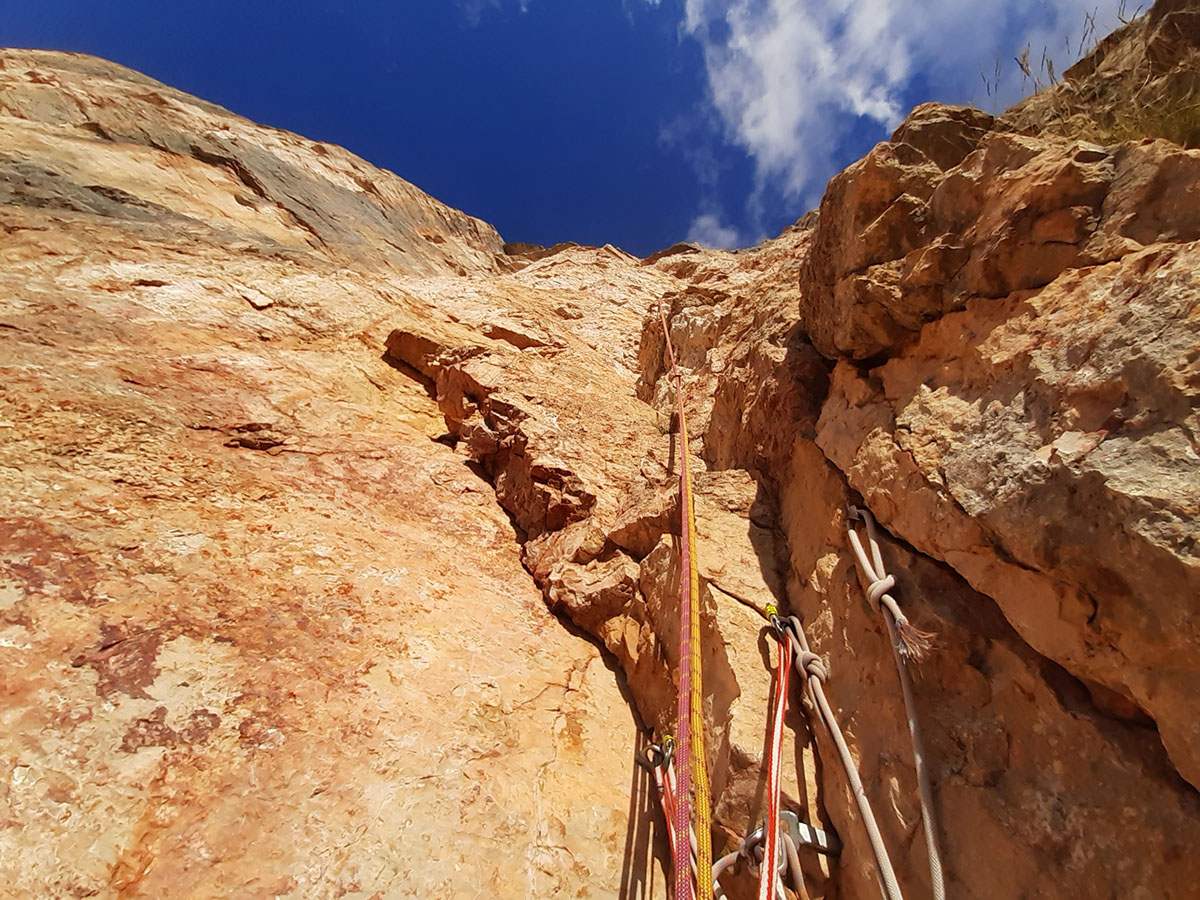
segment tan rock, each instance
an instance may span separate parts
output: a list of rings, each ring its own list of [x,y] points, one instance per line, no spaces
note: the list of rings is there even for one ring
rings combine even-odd
[[[412,320],[389,335],[388,352],[397,364],[412,367],[431,379],[450,431],[496,485],[497,496],[524,536],[524,561],[551,605],[602,640],[623,669],[641,717],[659,734],[674,730],[678,652],[678,518],[670,416],[634,399],[634,371],[623,366],[629,320],[562,320],[561,347],[551,355],[484,338],[461,327],[465,314],[456,306],[453,323]],[[746,471],[704,472],[704,463],[695,459],[706,704],[716,826],[725,846],[735,845],[761,811],[760,767],[771,672],[761,652],[762,610],[783,591],[774,510],[757,479]],[[657,268],[633,265],[604,249],[573,248],[574,265],[560,264],[554,291],[579,282],[596,260],[628,267],[608,274],[627,281],[623,305],[638,323],[655,321],[654,295],[680,296],[681,282]],[[816,814],[812,755],[787,779],[789,795],[807,798],[806,818]],[[699,343],[718,328],[701,306],[685,332]],[[512,285],[501,294],[532,309],[541,301],[536,290]],[[494,281],[471,300],[495,313],[498,302]],[[679,345],[698,360],[704,354],[683,339]],[[797,776],[811,786],[800,792]]]
[[[801,309],[814,344],[823,354],[861,359],[887,355],[911,342],[924,324],[962,307],[970,297],[998,297],[1047,285],[1067,269],[1104,263],[1160,241],[1192,241],[1200,237],[1195,198],[1198,155],[1161,142],[1107,149],[1093,144],[1002,133],[983,134],[978,123],[968,130],[974,149],[949,168],[936,166],[912,144],[934,142],[933,134],[921,137],[931,118],[943,116],[953,123],[960,110],[926,104],[899,128],[892,143],[882,144],[830,182],[802,276]]]
[[[874,387],[847,367],[839,367],[817,440],[884,520],[911,544],[955,567],[978,589],[993,596],[1029,644],[1084,679],[1116,691],[1155,719],[1165,745],[1185,778],[1200,780],[1199,737],[1191,725],[1200,671],[1187,599],[1200,595],[1200,567],[1190,544],[1200,499],[1189,376],[1200,335],[1196,325],[1197,297],[1191,274],[1200,250],[1196,245],[1148,250],[1107,266],[1063,276],[1036,296],[1015,295],[1001,304],[979,301],[927,328],[911,352],[876,370]],[[948,364],[949,347],[965,341],[973,351]],[[1169,675],[1159,667],[1165,657],[1174,661]]]
[[[994,117],[971,107],[959,107],[927,102],[916,107],[892,135],[891,142],[910,146],[919,150],[943,171],[953,168],[978,147],[979,143],[994,125]]]
[[[4,391],[0,403],[0,685],[0,871],[3,896],[371,897],[416,894],[615,895],[632,883],[660,893],[647,775],[632,762],[642,737],[617,684],[595,647],[560,627],[520,563],[520,546],[491,486],[437,438],[445,423],[420,382],[381,361],[390,322],[428,314],[422,301],[395,286],[407,272],[489,271],[495,232],[344,152],[252,124],[122,69],[82,57],[9,52],[0,57],[5,206],[0,210]],[[506,345],[527,332],[533,350],[552,351],[557,340],[514,312],[494,322],[473,322],[481,341]],[[372,249],[339,228],[352,215]]]

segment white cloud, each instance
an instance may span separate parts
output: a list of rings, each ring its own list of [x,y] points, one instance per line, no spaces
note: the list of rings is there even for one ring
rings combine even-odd
[[[507,4],[506,0],[455,0],[456,4],[462,12],[470,25],[474,27],[479,25],[486,10],[503,8]],[[522,13],[527,12],[530,0],[517,0],[517,5]]]
[[[746,203],[751,216],[764,191],[778,192],[807,209],[817,202],[828,178],[837,170],[839,143],[866,121],[883,140],[907,112],[905,95],[920,84],[926,99],[1002,106],[1020,98],[1021,75],[1011,58],[1028,43],[1035,63],[1044,45],[1061,69],[1074,60],[1078,48],[1064,43],[1082,33],[1085,13],[1096,11],[1097,38],[1114,27],[1119,0],[982,0],[973,4],[957,0],[686,0],[681,31],[702,47],[710,96],[727,140],[745,150],[754,161],[757,187]],[[1001,77],[991,100],[986,95],[981,69],[991,79],[999,59]],[[708,212],[696,219],[717,227],[718,217]]]
[[[711,213],[701,213],[692,222],[686,240],[697,243],[707,248],[722,249],[731,249],[743,246],[748,242],[743,241],[737,229],[723,224],[718,215]]]

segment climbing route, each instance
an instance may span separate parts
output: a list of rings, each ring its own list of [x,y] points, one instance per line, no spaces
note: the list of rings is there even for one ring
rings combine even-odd
[[[660,302],[658,311],[677,402],[681,556],[677,739],[665,738],[646,759],[654,774],[664,815],[670,824],[670,842],[675,878],[675,900],[702,900],[724,896],[718,878],[741,858],[757,878],[757,900],[785,899],[782,874],[788,871],[797,896],[807,896],[796,850],[803,842],[821,849],[820,842],[800,838],[798,817],[789,813],[797,828],[787,828],[781,802],[782,740],[790,673],[793,666],[805,682],[814,717],[829,731],[868,836],[883,900],[903,900],[899,884],[855,761],[823,688],[829,673],[822,659],[809,648],[799,617],[782,618],[773,605],[765,611],[778,643],[766,756],[764,825],[742,840],[738,848],[712,864],[711,817],[703,711],[703,677],[700,647],[699,583],[695,541],[695,519],[683,385],[666,315]],[[896,581],[884,569],[871,514],[851,508],[848,519],[865,521],[869,555],[852,524],[848,535],[871,603],[882,609],[896,659],[912,739],[934,900],[944,900],[944,887],[931,789],[907,665],[931,649],[933,636],[913,626],[889,593]],[[680,761],[677,782],[674,760]]]
[[[704,735],[702,659],[700,649],[699,578],[694,548],[695,542],[694,502],[692,492],[687,428],[681,376],[672,345],[665,313],[660,304],[659,313],[676,391],[678,411],[681,531],[680,623],[678,708],[677,712],[679,775],[679,790],[675,812],[675,838],[674,859],[676,900],[690,900],[692,887],[685,874],[691,866],[689,847],[693,799],[695,808],[696,860],[696,896],[707,899],[712,896],[711,809]]]

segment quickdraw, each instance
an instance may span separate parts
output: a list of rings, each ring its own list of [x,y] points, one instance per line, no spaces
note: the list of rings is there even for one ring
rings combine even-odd
[[[652,743],[646,748],[644,760],[639,761],[650,770],[654,778],[661,808],[668,826],[667,831],[672,858],[676,858],[676,851],[678,838],[673,825],[676,819],[676,812],[678,789],[673,763],[675,744],[673,737],[669,734],[664,736],[660,743]],[[689,865],[694,879],[696,862],[695,855],[695,833],[689,830]],[[692,887],[691,898],[695,897],[694,882],[688,881]]]
[[[783,872],[787,872],[793,889],[802,900],[807,900],[797,849],[807,847],[826,855],[838,855],[841,851],[841,844],[836,833],[827,832],[803,822],[791,810],[782,810],[779,817],[775,872],[772,879],[775,885],[774,898],[785,900]],[[652,773],[665,821],[672,824],[676,808],[677,788],[673,763],[675,752],[674,739],[669,735],[664,735],[661,742],[649,744],[638,762]],[[767,829],[765,825],[757,829],[740,842],[737,848],[714,863],[711,873],[715,900],[723,900],[725,895],[717,879],[740,861],[744,861],[751,875],[762,877]],[[695,833],[690,834],[692,872],[695,876]],[[677,847],[673,828],[668,827],[667,832],[672,855]]]

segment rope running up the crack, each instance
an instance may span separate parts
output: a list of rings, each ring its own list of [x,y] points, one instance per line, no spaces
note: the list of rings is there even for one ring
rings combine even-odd
[[[675,900],[690,900],[692,887],[688,873],[691,869],[690,848],[691,811],[693,799],[695,806],[695,833],[697,841],[695,868],[697,897],[701,900],[710,900],[712,893],[711,808],[705,749],[700,634],[698,565],[695,556],[695,521],[689,458],[688,438],[681,375],[674,352],[665,313],[660,303],[659,314],[674,381],[678,405],[681,531],[680,669],[677,715],[677,755],[679,759],[679,790],[676,809],[675,884]]]

